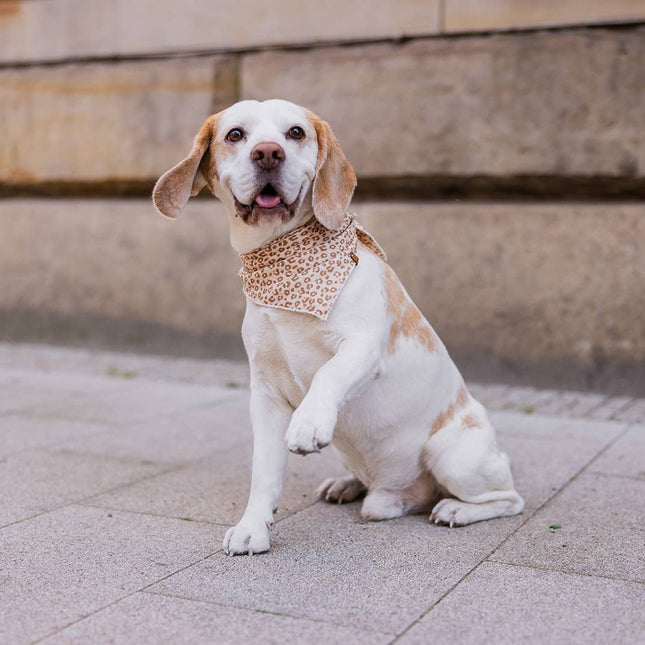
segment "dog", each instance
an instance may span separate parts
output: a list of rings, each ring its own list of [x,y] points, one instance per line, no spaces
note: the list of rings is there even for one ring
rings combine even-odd
[[[267,552],[288,452],[307,455],[332,444],[350,474],[324,481],[316,493],[329,502],[350,502],[365,494],[360,513],[365,520],[384,520],[418,512],[429,512],[431,522],[452,527],[521,512],[525,503],[515,489],[507,455],[498,450],[494,430],[483,406],[472,397],[445,347],[405,291],[377,243],[347,212],[356,183],[355,173],[328,124],[308,110],[287,101],[274,99],[263,101],[241,101],[205,120],[187,157],[159,178],[153,192],[153,204],[162,215],[175,219],[190,198],[206,187],[227,206],[231,243],[242,259],[242,277],[247,300],[242,335],[250,366],[250,411],[253,433],[252,481],[248,504],[240,522],[225,533],[224,549],[229,555]]]

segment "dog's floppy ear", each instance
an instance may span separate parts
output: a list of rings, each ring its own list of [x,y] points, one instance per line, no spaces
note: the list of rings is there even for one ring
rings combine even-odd
[[[313,182],[312,195],[312,203],[314,214],[320,223],[328,229],[337,230],[341,225],[356,185],[356,175],[350,163],[346,158],[338,141],[334,135],[328,123],[310,114],[317,134],[318,146],[318,154],[316,166],[316,174]]]
[[[195,139],[189,155],[185,159],[161,176],[154,187],[152,196],[154,205],[159,212],[169,218],[174,218],[178,216],[191,196],[196,195],[208,182],[200,167],[207,168],[210,164],[201,164],[209,152],[209,146],[216,133],[216,127],[219,115],[213,115],[207,119],[200,129]]]

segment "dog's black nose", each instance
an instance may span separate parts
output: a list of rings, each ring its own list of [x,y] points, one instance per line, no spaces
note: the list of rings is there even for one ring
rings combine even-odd
[[[285,158],[285,154],[283,149],[279,144],[272,142],[261,142],[254,147],[251,152],[251,159],[263,169],[266,170],[271,170],[278,166]]]

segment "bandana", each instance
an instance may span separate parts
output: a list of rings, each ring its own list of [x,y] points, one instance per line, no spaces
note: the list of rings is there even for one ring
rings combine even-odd
[[[356,252],[359,243],[383,260],[387,259],[383,250],[369,233],[354,221],[354,214],[347,214],[338,231],[328,230],[314,218],[304,225],[285,235],[253,251],[240,255],[242,267],[239,273],[243,281],[243,290],[247,297],[255,303],[296,312],[312,314],[322,320],[326,320],[338,296],[352,271],[358,263]]]

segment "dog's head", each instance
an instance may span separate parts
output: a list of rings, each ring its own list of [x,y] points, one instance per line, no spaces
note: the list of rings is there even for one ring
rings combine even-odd
[[[336,229],[340,226],[356,184],[356,177],[329,125],[304,108],[283,100],[242,101],[207,119],[196,136],[190,155],[158,180],[153,192],[154,205],[163,215],[173,218],[179,214],[190,197],[195,195],[205,186],[225,203],[229,211],[241,219],[248,226],[257,226],[268,220],[285,223],[294,219],[303,208],[311,208],[316,218],[327,228]]]

